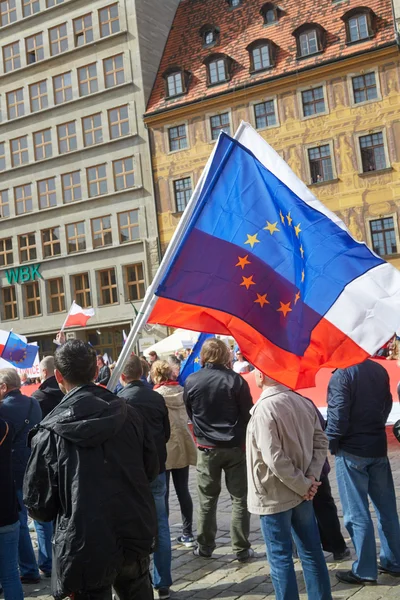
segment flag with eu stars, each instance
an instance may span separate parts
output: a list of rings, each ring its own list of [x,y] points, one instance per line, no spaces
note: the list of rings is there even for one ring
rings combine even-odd
[[[208,338],[213,337],[213,334],[201,333],[198,338],[189,356],[184,363],[179,376],[178,380],[181,385],[183,385],[188,376],[193,373],[198,371],[201,367],[200,356],[201,349],[204,343]]]
[[[32,367],[39,349],[37,345],[27,343],[18,336],[12,332],[11,332],[0,357],[7,361],[15,367],[21,369],[27,369]]]
[[[314,385],[316,372],[323,367],[343,368],[362,361],[377,351],[400,327],[400,272],[350,235],[342,221],[318,201],[281,158],[250,125],[242,124],[234,139],[222,132],[199,185],[182,218],[182,228],[178,231],[157,275],[148,322],[233,336],[249,362],[274,379],[295,389]]]

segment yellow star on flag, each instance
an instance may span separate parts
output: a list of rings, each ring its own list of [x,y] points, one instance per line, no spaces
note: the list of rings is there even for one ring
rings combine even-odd
[[[245,286],[247,290],[249,289],[251,285],[256,285],[256,284],[253,280],[253,276],[247,277],[242,276],[243,282],[239,285],[244,286]]]
[[[276,222],[272,224],[267,221],[267,226],[263,229],[269,231],[272,236],[274,232],[278,232],[280,231],[277,227],[277,222]]]
[[[304,250],[302,246],[300,246],[300,251],[302,259],[304,258]]]
[[[305,278],[305,272],[303,269],[302,274],[302,280],[301,278],[302,284],[304,282]]]
[[[285,225],[285,218],[281,210],[280,213],[280,218],[283,225]]]
[[[194,363],[198,364],[199,362],[200,364],[200,359],[201,358],[197,357],[194,359]]]
[[[298,225],[294,227],[295,231],[297,237],[299,237],[300,232],[302,231],[300,227],[301,224],[298,224]]]
[[[245,245],[248,244],[253,248],[256,243],[260,243],[260,240],[257,239],[257,234],[252,235],[247,234],[247,242],[246,240]]]
[[[251,263],[252,262],[248,261],[248,255],[244,256],[246,257],[238,257],[238,261],[240,261],[234,266],[239,267],[240,267],[243,269],[244,269],[246,265],[250,265]]]
[[[261,295],[257,293],[257,298],[254,302],[260,304],[261,308],[266,304],[269,304],[269,302],[267,299],[267,294]]]
[[[300,299],[301,298],[300,291],[298,291],[295,297],[295,304],[297,304],[297,303]]]
[[[284,316],[285,318],[289,312],[292,312],[292,310],[290,307],[290,302],[286,304],[285,304],[282,302],[280,302],[280,306],[281,305],[279,309],[277,309],[277,312],[282,312]]]
[[[287,221],[288,221],[288,225],[291,226],[292,224],[293,219],[291,218],[290,211],[286,217]]]

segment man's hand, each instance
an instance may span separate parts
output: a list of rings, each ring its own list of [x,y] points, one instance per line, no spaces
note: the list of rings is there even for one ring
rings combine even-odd
[[[308,493],[304,496],[303,495],[303,500],[310,501],[312,501],[316,494],[320,485],[321,485],[321,482],[317,482],[313,476],[310,476],[309,479],[313,482],[309,489]]]
[[[64,333],[63,331],[59,331],[57,334],[56,339],[56,343],[57,341],[58,345],[62,345],[66,342],[66,338]]]

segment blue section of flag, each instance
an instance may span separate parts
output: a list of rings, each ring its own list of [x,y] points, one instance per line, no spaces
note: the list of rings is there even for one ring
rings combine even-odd
[[[201,333],[199,336],[197,341],[193,348],[191,353],[185,362],[184,366],[181,370],[178,380],[181,385],[183,385],[188,376],[197,371],[201,368],[200,355],[201,349],[205,340],[214,336],[211,334]]]
[[[11,332],[3,351],[1,357],[10,363],[15,367],[21,369],[27,369],[32,367],[35,361],[39,349],[37,345],[28,344],[21,340],[18,336]]]

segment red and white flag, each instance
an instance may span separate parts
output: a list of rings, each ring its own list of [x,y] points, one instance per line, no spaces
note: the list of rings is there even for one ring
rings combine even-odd
[[[85,309],[78,305],[74,301],[72,305],[65,321],[63,325],[62,330],[66,328],[73,327],[85,327],[89,319],[94,316],[95,312],[93,308]]]
[[[9,331],[0,330],[0,357],[2,353],[9,337],[10,333]]]

